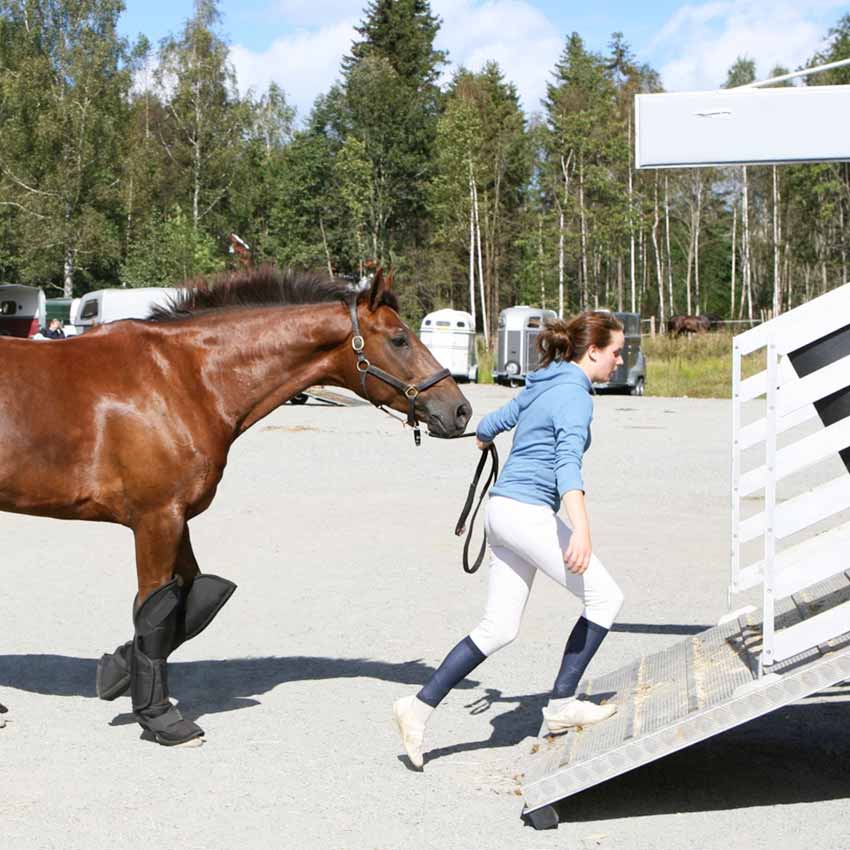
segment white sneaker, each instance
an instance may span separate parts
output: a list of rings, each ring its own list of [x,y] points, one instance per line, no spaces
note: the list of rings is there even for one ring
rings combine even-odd
[[[603,721],[615,714],[617,710],[616,704],[599,705],[586,700],[573,699],[557,709],[548,707],[544,708],[542,713],[550,734],[559,734],[571,728],[587,726]]]
[[[424,761],[422,752],[425,726],[424,722],[417,718],[414,703],[416,695],[399,698],[393,705],[393,715],[400,734],[404,748],[412,764],[417,768],[422,768]]]

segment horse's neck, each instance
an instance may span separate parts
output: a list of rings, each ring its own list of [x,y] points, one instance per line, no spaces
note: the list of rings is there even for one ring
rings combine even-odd
[[[226,416],[238,435],[298,392],[317,383],[341,384],[343,379],[338,369],[341,347],[351,332],[351,324],[344,306],[339,301],[323,304],[238,311],[219,317],[211,323],[220,346],[209,351],[205,368],[207,385],[215,387]]]

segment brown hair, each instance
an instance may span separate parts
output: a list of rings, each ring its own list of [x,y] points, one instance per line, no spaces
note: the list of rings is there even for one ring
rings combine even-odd
[[[543,329],[537,337],[536,344],[541,356],[539,368],[543,368],[554,362],[580,360],[591,344],[603,349],[610,344],[612,332],[623,331],[623,324],[609,312],[584,311],[570,320],[552,319],[546,321]]]

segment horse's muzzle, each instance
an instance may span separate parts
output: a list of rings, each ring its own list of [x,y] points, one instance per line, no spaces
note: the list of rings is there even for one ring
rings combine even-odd
[[[436,436],[443,437],[457,437],[464,433],[466,426],[471,418],[472,410],[471,406],[467,400],[461,396],[461,402],[443,403],[427,403],[422,419],[427,425],[430,432]]]

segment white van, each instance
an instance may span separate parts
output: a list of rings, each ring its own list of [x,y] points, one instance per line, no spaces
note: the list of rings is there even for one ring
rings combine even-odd
[[[154,306],[166,306],[182,291],[176,288],[148,287],[147,288],[103,289],[90,292],[81,297],[74,323],[78,334],[96,325],[126,319],[146,319]]]
[[[422,321],[420,328],[420,339],[442,366],[449,369],[453,377],[471,381],[477,381],[478,367],[475,340],[475,330],[472,317],[468,312],[450,309],[442,309],[426,315]]]
[[[41,288],[12,284],[0,284],[0,336],[31,338],[38,334],[46,321],[46,296]]]

